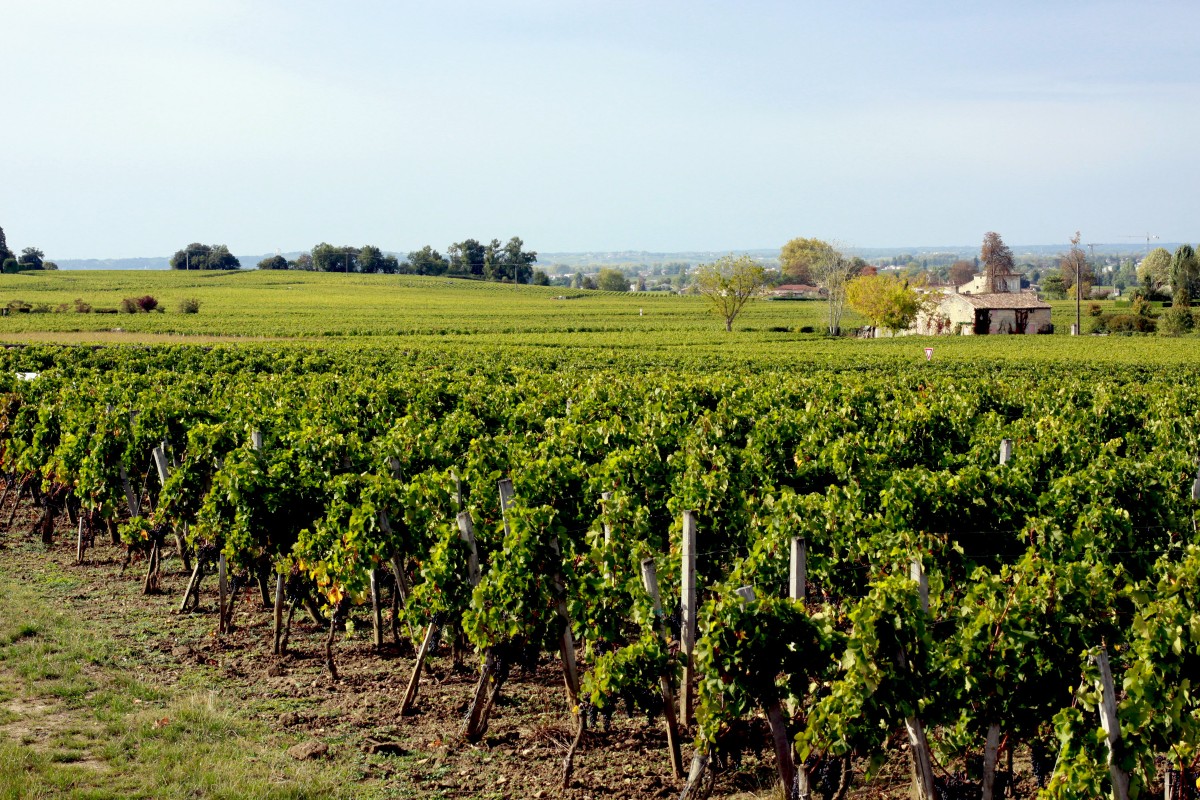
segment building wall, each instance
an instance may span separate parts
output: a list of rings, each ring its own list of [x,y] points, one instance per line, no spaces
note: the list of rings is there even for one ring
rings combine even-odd
[[[949,334],[954,335],[974,335],[976,308],[958,295],[949,295],[939,303],[933,317],[921,316],[916,323],[916,333],[923,335]],[[993,334],[1015,333],[1016,329],[1016,309],[990,309],[988,333]],[[1042,309],[1029,309],[1026,333],[1036,334],[1051,324],[1051,311],[1047,308]],[[936,324],[938,316],[943,318],[941,325]]]

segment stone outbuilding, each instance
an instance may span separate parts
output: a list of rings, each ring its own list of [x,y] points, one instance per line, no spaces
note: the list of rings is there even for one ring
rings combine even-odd
[[[955,334],[974,335],[997,334],[1053,334],[1050,305],[1040,300],[1031,292],[1009,291],[968,294],[946,294],[938,302],[932,314],[920,316],[916,326],[918,334]]]

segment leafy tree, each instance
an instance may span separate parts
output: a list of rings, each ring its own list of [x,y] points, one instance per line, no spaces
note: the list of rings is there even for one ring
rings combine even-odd
[[[31,269],[35,270],[43,268],[44,256],[44,252],[35,247],[27,247],[23,249],[18,261],[21,269]]]
[[[1013,255],[998,233],[991,231],[985,233],[981,248],[981,258],[985,274],[989,279],[988,291],[997,291],[995,276],[1009,274],[1015,271],[1015,263]]]
[[[42,270],[53,271],[58,271],[59,267],[56,262],[50,261],[45,261],[42,266]]]
[[[241,268],[239,260],[231,254],[226,245],[205,245],[198,243],[191,243],[187,247],[175,252],[170,261],[171,269],[228,270]]]
[[[714,312],[724,320],[726,331],[731,331],[733,321],[747,303],[760,295],[766,284],[766,272],[761,263],[748,256],[735,256],[731,254],[712,263],[703,265],[697,270],[696,283],[698,291],[708,299]]]
[[[533,270],[532,264],[537,261],[537,253],[533,251],[524,251],[524,241],[514,235],[503,248],[502,258],[508,273],[516,283],[529,283]]]
[[[532,283],[533,285],[544,286],[550,285],[550,279],[547,273],[539,269],[533,270]]]
[[[449,267],[449,262],[437,251],[427,245],[420,250],[411,252],[407,255],[408,271],[418,275],[445,275]]]
[[[1190,301],[1197,296],[1197,291],[1200,287],[1200,268],[1194,248],[1188,244],[1183,244],[1178,247],[1172,258],[1171,267],[1171,284],[1173,291],[1173,305],[1190,306]]]
[[[467,239],[462,242],[452,244],[448,247],[447,254],[449,262],[449,274],[467,276],[484,277],[485,247],[475,239]]]
[[[15,259],[15,256],[7,246],[6,237],[2,228],[0,228],[0,265],[5,264],[10,259]]]
[[[621,271],[609,268],[603,268],[599,273],[596,280],[597,287],[603,291],[626,292],[629,290],[629,280]]]
[[[916,320],[918,314],[926,308],[928,302],[908,281],[898,276],[874,274],[857,276],[848,283],[846,290],[848,304],[868,319],[873,327],[889,329],[895,331],[906,329]]]
[[[6,274],[11,274],[19,272],[20,267],[16,259],[10,256],[4,260],[0,268]]]
[[[372,245],[365,245],[358,251],[357,262],[358,271],[365,273],[377,273],[382,271],[382,266],[384,257],[380,249]]]
[[[261,270],[287,270],[289,267],[289,261],[280,255],[275,255],[258,261],[257,268]]]
[[[359,249],[351,246],[336,247],[323,241],[312,249],[313,266],[316,271],[325,272],[358,272],[358,263]]]
[[[819,239],[798,237],[789,241],[781,248],[780,261],[781,271],[791,279],[803,283],[812,283],[818,280],[816,268],[818,264],[826,263],[838,255],[831,245]]]
[[[952,285],[959,286],[968,283],[974,278],[977,273],[973,261],[959,260],[953,263],[949,269],[949,281]]]
[[[289,268],[294,270],[307,271],[313,271],[313,262],[311,253],[301,253],[293,260],[288,262]]]
[[[1172,256],[1166,249],[1159,247],[1151,251],[1138,266],[1136,272],[1138,281],[1148,296],[1160,293],[1170,284],[1171,274]]]
[[[1049,298],[1056,299],[1063,299],[1066,295],[1066,285],[1061,275],[1052,275],[1045,278],[1041,283],[1042,292]]]

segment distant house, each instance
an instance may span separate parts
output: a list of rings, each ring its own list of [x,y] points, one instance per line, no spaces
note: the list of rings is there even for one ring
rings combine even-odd
[[[922,315],[917,322],[917,333],[929,335],[941,333],[977,335],[996,334],[1035,334],[1052,333],[1051,306],[1037,298],[1036,294],[1024,292],[1001,292],[972,294],[944,294],[932,315]]]
[[[768,297],[772,299],[790,300],[805,299],[823,299],[827,296],[825,290],[818,287],[806,284],[785,284],[773,288],[768,293]]]
[[[920,315],[915,326],[917,334],[1031,334],[1052,333],[1051,306],[1040,300],[1034,292],[1022,290],[1023,275],[1001,268],[987,270],[966,283],[944,292],[931,313]]]

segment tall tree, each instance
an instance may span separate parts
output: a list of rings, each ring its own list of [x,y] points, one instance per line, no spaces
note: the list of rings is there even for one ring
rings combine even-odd
[[[854,277],[858,275],[866,264],[861,258],[848,258],[834,248],[830,248],[823,258],[812,266],[812,274],[819,286],[825,288],[827,293],[828,313],[827,329],[829,334],[835,336],[840,334],[840,321],[845,308],[847,283]]]
[[[724,320],[726,332],[730,332],[734,320],[747,303],[760,295],[766,285],[766,272],[762,264],[748,256],[735,256],[731,254],[712,263],[703,265],[697,270],[696,283],[698,291],[708,299],[714,312]]]
[[[467,239],[462,242],[451,244],[446,251],[449,262],[449,273],[456,275],[483,277],[484,273],[485,253],[485,248],[480,242],[474,239]]]
[[[1194,248],[1188,244],[1183,244],[1178,247],[1171,260],[1171,283],[1173,294],[1173,304],[1189,307],[1197,292],[1197,285],[1200,281],[1200,268]]]
[[[2,227],[0,227],[0,266],[10,259],[14,259],[15,257],[11,250],[8,247],[5,234]]]
[[[981,248],[981,258],[987,280],[987,287],[989,292],[1003,292],[1006,287],[1002,277],[1011,274],[1015,271],[1015,263],[1013,255],[998,233],[990,231],[985,233]]]
[[[44,252],[35,247],[27,247],[23,249],[18,261],[22,269],[31,269],[35,270],[43,268],[44,256]]]
[[[906,280],[897,275],[859,275],[848,282],[846,292],[848,305],[869,320],[873,328],[885,328],[894,332],[907,329],[927,306],[926,299]]]
[[[1171,270],[1172,256],[1166,249],[1159,247],[1148,253],[1138,266],[1136,272],[1139,284],[1147,295],[1151,295],[1164,291],[1171,281]]]
[[[384,257],[381,250],[373,245],[368,244],[359,249],[356,259],[358,270],[363,273],[377,273],[382,271]]]
[[[1081,333],[1081,303],[1083,295],[1090,292],[1090,287],[1094,279],[1085,254],[1080,245],[1081,235],[1078,230],[1070,240],[1071,248],[1067,254],[1060,259],[1060,271],[1065,288],[1073,294],[1076,300],[1076,320],[1075,329],[1076,333]]]
[[[792,280],[802,283],[811,284],[817,280],[814,268],[819,264],[827,261],[835,256],[836,250],[827,242],[814,238],[797,237],[789,241],[781,248],[780,259],[781,272]]]
[[[289,267],[289,262],[282,255],[275,255],[258,261],[257,268],[261,270],[287,270]]]
[[[449,267],[448,261],[437,251],[427,245],[420,250],[407,253],[408,272],[419,275],[445,275]]]
[[[532,277],[533,269],[532,265],[537,261],[537,253],[533,251],[527,251],[523,249],[524,243],[519,237],[513,236],[503,248],[503,259],[508,273],[516,283],[529,283]]]
[[[316,271],[327,272],[343,272],[347,273],[358,271],[358,261],[359,249],[352,246],[344,246],[336,247],[323,241],[312,249],[313,266]]]
[[[607,291],[626,292],[629,290],[629,280],[624,273],[619,270],[608,268],[602,268],[599,273],[596,280],[597,287],[601,290]]]
[[[974,278],[977,273],[973,261],[959,260],[953,263],[949,269],[949,280],[952,285],[956,286],[960,286],[970,282]]]

